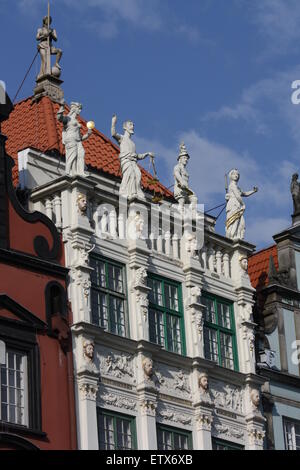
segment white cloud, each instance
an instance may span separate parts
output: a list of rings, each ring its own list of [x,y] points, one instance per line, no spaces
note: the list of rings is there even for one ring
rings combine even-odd
[[[121,31],[124,24],[128,24],[132,27],[150,32],[162,32],[170,34],[179,34],[191,42],[198,42],[198,40],[209,42],[201,38],[197,27],[182,22],[181,19],[175,17],[173,11],[169,11],[167,5],[162,3],[158,0],[83,0],[56,0],[56,3],[63,4],[73,10],[77,10],[78,16],[78,24],[105,39],[109,39],[118,35]],[[26,15],[27,14],[38,11],[38,7],[42,6],[40,0],[18,0],[18,5]],[[94,17],[93,21],[88,21],[88,13],[93,11]],[[55,3],[53,1],[52,10],[55,10]]]
[[[261,33],[267,40],[267,44],[263,54],[265,57],[271,54],[275,54],[287,52],[293,50],[297,50],[297,42],[299,42],[300,36],[300,30],[299,26],[300,18],[300,4],[299,0],[256,0],[247,5],[254,11],[255,21]]]

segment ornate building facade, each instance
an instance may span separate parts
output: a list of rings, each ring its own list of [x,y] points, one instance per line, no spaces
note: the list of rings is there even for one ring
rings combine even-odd
[[[247,258],[255,251],[252,245],[244,241],[244,205],[235,206],[238,200],[257,191],[241,192],[237,186],[239,175],[236,170],[230,173],[231,180],[227,196],[227,230],[232,236],[225,237],[215,232],[215,218],[205,215],[188,183],[187,163],[190,157],[182,144],[174,172],[176,190],[174,195],[157,180],[153,153],[137,154],[133,140],[134,125],[131,121],[124,122],[124,136],[116,132],[116,116],[112,122],[112,135],[118,141],[120,148],[80,117],[81,105],[73,102],[69,108],[65,104],[56,66],[52,73],[48,63],[43,66],[49,72],[38,77],[34,96],[17,103],[4,128],[9,137],[8,150],[18,164],[19,172],[14,174],[22,195],[26,197],[29,210],[38,210],[51,219],[62,236],[66,266],[69,270],[68,293],[73,313],[72,335],[73,343],[78,444],[80,449],[263,449],[265,423],[260,402],[260,388],[264,381],[256,372],[253,309],[255,289],[251,285],[247,270]],[[149,156],[153,163],[153,176],[140,168],[137,162]]]

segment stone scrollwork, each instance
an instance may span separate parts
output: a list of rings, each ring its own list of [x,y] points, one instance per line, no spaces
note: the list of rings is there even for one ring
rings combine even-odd
[[[101,399],[105,404],[117,407],[117,408],[121,408],[129,410],[133,410],[136,409],[136,402],[133,400],[122,396],[116,395],[112,393],[108,393],[104,395],[102,395]]]
[[[99,387],[96,385],[95,385],[88,383],[84,383],[80,384],[79,388],[82,400],[83,399],[87,399],[96,400],[97,395]]]
[[[147,287],[147,278],[148,276],[146,267],[140,267],[142,268],[138,268],[135,273],[135,280],[134,287],[136,288],[141,286],[146,287]]]
[[[160,410],[158,414],[164,419],[175,423],[179,423],[183,425],[190,425],[192,421],[191,417],[182,413],[177,412],[173,410]]]
[[[136,295],[136,300],[141,312],[143,316],[145,321],[147,321],[149,304],[148,294],[147,293],[137,292]]]
[[[145,415],[156,416],[157,403],[154,402],[154,401],[147,399],[140,401],[140,406],[142,414]]]
[[[220,424],[215,424],[213,427],[213,434],[216,436],[221,436],[230,438],[241,439],[244,437],[244,431],[241,429],[234,428],[228,425]]]
[[[213,421],[213,419],[212,415],[209,415],[205,413],[200,413],[196,418],[196,420],[199,430],[203,430],[211,432],[212,425]]]
[[[254,445],[262,446],[265,436],[265,431],[261,429],[255,428],[254,427],[249,429],[248,430],[248,436],[251,444]]]

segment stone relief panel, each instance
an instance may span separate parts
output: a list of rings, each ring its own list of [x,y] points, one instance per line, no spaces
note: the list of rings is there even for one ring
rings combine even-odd
[[[244,401],[243,392],[241,388],[219,382],[211,381],[210,388],[213,399],[215,406],[221,408],[232,411],[236,413],[242,414],[244,409]]]
[[[119,381],[123,381],[127,382],[135,383],[133,357],[127,354],[116,351],[112,351],[105,348],[97,352],[98,356],[100,365],[100,376],[114,378]]]
[[[157,386],[160,392],[166,395],[171,395],[180,397],[186,399],[191,399],[191,389],[189,381],[190,381],[189,375],[182,370],[173,368],[169,368],[165,365],[160,364],[156,364],[155,371],[155,375],[157,379]]]

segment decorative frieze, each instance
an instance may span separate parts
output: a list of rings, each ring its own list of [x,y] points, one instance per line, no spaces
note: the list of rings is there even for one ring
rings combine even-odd
[[[135,410],[137,405],[136,406],[136,401],[133,400],[123,396],[117,395],[113,393],[108,393],[101,396],[101,400],[103,404],[127,410]]]
[[[212,434],[216,437],[231,439],[243,440],[245,432],[240,428],[234,427],[227,424],[221,423],[223,424],[214,424],[212,430]]]
[[[163,409],[159,410],[158,414],[162,419],[178,424],[187,425],[191,425],[192,421],[192,417],[181,412],[176,411],[171,409]]]

